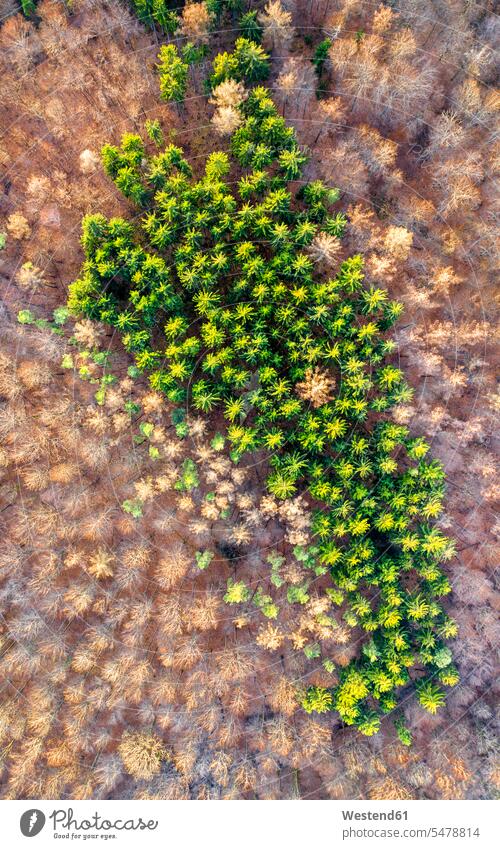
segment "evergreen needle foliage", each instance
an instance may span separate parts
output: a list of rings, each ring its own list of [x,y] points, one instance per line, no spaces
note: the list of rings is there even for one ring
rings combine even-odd
[[[133,11],[141,23],[153,29],[156,27],[161,31],[171,35],[175,34],[179,28],[181,23],[179,12],[184,4],[176,0],[129,0]],[[213,26],[217,26],[225,12],[240,12],[243,4],[238,0],[206,0],[205,4]],[[34,0],[23,0],[24,4],[34,3]]]
[[[179,17],[174,8],[179,7],[180,3],[169,2],[166,0],[130,0],[130,4],[139,21],[145,25],[152,28],[157,27],[167,33],[172,34],[178,29],[180,22]]]
[[[401,370],[387,360],[396,345],[386,335],[403,310],[383,289],[365,285],[362,258],[358,254],[343,261],[335,277],[316,276],[308,248],[317,236],[342,236],[346,218],[332,208],[339,194],[320,182],[306,182],[293,194],[289,182],[300,177],[306,158],[264,87],[255,87],[239,107],[243,121],[232,137],[230,156],[217,150],[208,157],[204,175],[196,181],[181,149],[172,145],[149,157],[140,136],[125,135],[120,148],[107,145],[102,154],[106,171],[125,195],[143,210],[139,225],[97,214],[84,218],[82,241],[86,258],[81,277],[70,288],[69,309],[117,328],[139,371],[148,373],[151,386],[176,403],[185,403],[201,413],[224,412],[233,458],[249,452],[265,452],[269,467],[267,490],[280,500],[307,491],[314,505],[314,544],[306,554],[332,576],[332,599],[346,608],[345,617],[367,634],[360,656],[344,668],[336,688],[310,687],[302,700],[305,711],[337,710],[343,721],[369,736],[379,731],[381,715],[395,710],[398,692],[413,678],[419,680],[418,699],[433,714],[444,701],[439,683],[454,684],[458,677],[444,641],[456,628],[438,600],[450,591],[450,584],[439,564],[453,555],[453,545],[432,522],[441,512],[445,475],[439,462],[426,459],[428,445],[382,414],[412,397]],[[238,78],[263,79],[265,58],[258,46],[241,38],[234,54],[216,58],[212,85],[236,73]],[[246,596],[242,583],[228,586],[227,600],[234,604]],[[196,471],[185,467],[182,488],[190,490]],[[321,393],[306,390],[316,374],[322,381]]]

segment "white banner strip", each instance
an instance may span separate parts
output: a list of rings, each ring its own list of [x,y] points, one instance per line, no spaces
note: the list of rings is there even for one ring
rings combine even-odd
[[[1,801],[0,806],[1,822],[0,845],[6,849],[29,846],[33,849],[70,845],[129,847],[144,849],[194,849],[200,847],[223,849],[308,849],[312,846],[328,849],[342,845],[348,849],[374,849],[401,846],[435,849],[443,847],[493,847],[498,844],[498,803],[491,801],[249,801],[213,802],[193,801],[55,801],[31,800],[27,801]]]

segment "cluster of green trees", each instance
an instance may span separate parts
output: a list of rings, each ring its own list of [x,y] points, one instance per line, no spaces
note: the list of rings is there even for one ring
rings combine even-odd
[[[183,4],[177,0],[130,0],[130,4],[139,20],[144,24],[152,28],[157,27],[162,31],[172,36],[179,28],[181,21],[178,11]],[[204,0],[214,26],[220,23],[221,18],[225,12],[241,12],[243,5],[242,0]]]
[[[250,83],[266,80],[269,74],[269,57],[260,45],[245,37],[238,37],[236,41],[234,51],[221,53],[216,56],[213,67],[213,72],[206,81],[207,91],[211,91],[221,83],[229,79]],[[188,41],[180,51],[175,44],[162,45],[158,57],[159,61],[157,67],[159,75],[160,91],[162,99],[179,103],[184,100],[188,82],[189,66],[201,60],[205,54],[204,46],[196,47]]]
[[[129,0],[130,6],[140,22],[151,28],[157,28],[167,34],[173,35],[179,28],[181,21],[179,10],[184,4],[178,0]],[[222,16],[226,13],[241,13],[244,6],[243,0],[205,0],[205,4],[215,26],[220,23]],[[36,11],[36,0],[19,0],[22,10],[26,17],[32,17]],[[66,0],[67,6],[71,11],[71,0]],[[243,15],[243,23],[249,16]],[[252,12],[249,17],[252,18]]]
[[[169,2],[169,0],[130,0],[130,4],[137,17],[141,23],[152,28],[156,26],[166,33],[173,34],[178,29],[180,22],[179,16],[174,9],[180,3]]]
[[[307,711],[337,710],[343,721],[368,735],[377,732],[382,714],[395,710],[399,689],[415,678],[420,704],[433,713],[444,701],[441,685],[453,686],[459,678],[444,640],[455,635],[456,627],[439,602],[451,587],[439,564],[453,555],[453,545],[433,523],[443,509],[444,473],[439,462],[426,459],[428,445],[382,414],[413,395],[400,369],[386,360],[396,346],[387,334],[403,310],[382,288],[365,285],[361,255],[344,259],[335,275],[318,274],[313,261],[315,243],[341,239],[347,218],[333,208],[339,194],[319,181],[301,181],[306,156],[264,87],[258,85],[240,105],[242,123],[232,136],[230,155],[217,150],[208,157],[204,175],[196,181],[181,149],[171,145],[150,156],[139,135],[124,135],[120,147],[108,145],[102,150],[105,169],[125,196],[141,209],[140,225],[95,214],[84,218],[82,241],[86,258],[80,279],[71,285],[68,305],[72,311],[117,327],[139,370],[148,373],[151,386],[175,402],[205,413],[222,410],[234,460],[249,452],[266,452],[269,468],[266,488],[280,500],[306,491],[314,501],[314,544],[308,554],[330,574],[334,585],[328,592],[333,603],[343,607],[345,621],[367,633],[360,656],[343,670],[337,688],[309,687],[302,704]],[[227,78],[261,81],[268,60],[258,45],[241,38],[234,52],[215,58],[211,86]],[[300,189],[292,192],[290,181],[300,181]],[[400,723],[400,737],[409,734]]]

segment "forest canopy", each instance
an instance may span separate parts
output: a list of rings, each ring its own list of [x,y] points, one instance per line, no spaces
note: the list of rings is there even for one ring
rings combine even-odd
[[[439,684],[454,685],[459,678],[444,640],[457,631],[438,600],[451,591],[450,583],[438,564],[453,556],[454,546],[431,522],[441,515],[445,476],[439,462],[425,459],[429,446],[421,438],[410,438],[408,428],[379,415],[413,396],[400,369],[389,360],[396,345],[386,334],[403,310],[382,288],[364,285],[362,256],[346,257],[333,277],[327,273],[340,254],[346,215],[333,209],[339,193],[320,182],[300,181],[306,158],[292,130],[279,115],[268,90],[258,85],[249,91],[237,106],[242,121],[231,135],[231,155],[218,150],[208,156],[204,176],[196,181],[181,149],[172,144],[149,157],[140,136],[127,134],[119,147],[104,146],[103,165],[120,190],[142,210],[140,226],[95,214],[84,219],[82,242],[86,257],[82,277],[70,286],[70,311],[117,328],[139,371],[148,373],[152,389],[163,392],[170,401],[207,414],[223,412],[233,461],[253,452],[267,452],[267,492],[281,500],[306,492],[313,501],[314,545],[297,554],[317,575],[329,571],[334,586],[329,597],[334,605],[346,604],[345,619],[368,634],[358,658],[342,671],[339,685],[331,691],[310,687],[302,703],[307,711],[337,710],[344,721],[369,736],[379,729],[381,713],[389,713],[397,707],[397,691],[412,680],[408,670],[414,669],[419,702],[433,714],[445,699]],[[217,56],[210,82],[212,91],[235,76],[250,83],[260,79],[268,58],[257,53],[258,45],[240,38],[234,53]],[[182,73],[172,61],[159,67],[161,80]],[[240,58],[256,52],[256,65]]]

